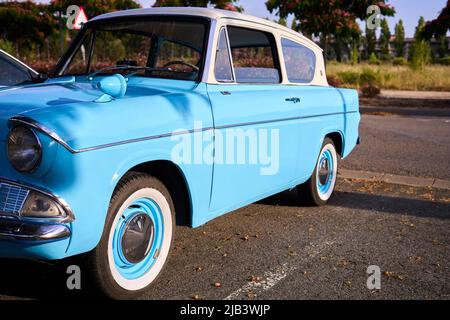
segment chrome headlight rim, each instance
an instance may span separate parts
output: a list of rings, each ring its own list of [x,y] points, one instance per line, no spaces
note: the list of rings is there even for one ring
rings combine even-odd
[[[32,173],[36,171],[39,167],[42,162],[43,154],[43,150],[42,143],[40,139],[36,133],[32,128],[25,126],[19,126],[14,127],[10,129],[7,140],[6,145],[7,156],[10,163],[14,168],[16,170],[22,173]],[[11,159],[10,152],[10,139],[15,130],[24,130],[31,134],[36,143],[37,147],[35,151],[37,152],[37,156],[35,161],[25,168],[21,168]]]

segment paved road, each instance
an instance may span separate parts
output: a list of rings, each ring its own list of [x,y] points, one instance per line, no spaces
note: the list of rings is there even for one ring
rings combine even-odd
[[[450,191],[392,185],[383,183],[345,180],[340,179],[337,191],[329,206],[318,208],[299,207],[295,192],[285,192],[217,219],[198,229],[179,227],[168,267],[153,288],[141,298],[148,299],[337,299],[418,299],[450,299]],[[449,160],[448,121],[443,119],[364,116],[362,130],[363,145],[346,161],[345,166],[373,171],[384,170],[399,174],[428,175],[448,178]],[[75,298],[98,297],[89,290],[89,284],[85,276],[82,291],[70,292],[65,287],[67,265],[80,262],[75,260],[56,263],[0,260],[0,299],[25,298]],[[366,286],[368,265],[377,265],[382,269],[381,290],[369,290]]]
[[[392,115],[383,116],[367,115],[362,116],[361,131],[362,143],[348,159],[342,163],[343,167],[350,169],[390,173],[404,175],[436,178],[450,180],[450,117],[423,117]]]

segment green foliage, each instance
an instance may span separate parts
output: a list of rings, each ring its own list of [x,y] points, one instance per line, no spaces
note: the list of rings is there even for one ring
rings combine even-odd
[[[360,75],[358,72],[350,71],[341,71],[343,72],[339,72],[337,75],[342,82],[346,84],[353,85],[358,85],[360,80]]]
[[[369,60],[369,64],[374,65],[380,65],[381,62],[380,61],[377,56],[375,52],[372,52],[370,55]]]
[[[414,70],[419,70],[423,69],[425,65],[429,63],[431,60],[432,55],[430,45],[428,41],[422,39],[421,33],[425,26],[425,21],[423,17],[420,17],[415,33],[414,37],[415,39],[411,46],[409,59],[410,61],[410,67]]]
[[[425,39],[430,39],[433,37],[437,38],[441,37],[445,37],[450,29],[450,0],[448,0],[446,5],[441,11],[438,17],[435,19],[426,23],[425,27],[421,31],[421,36]]]
[[[59,12],[66,13],[68,5],[78,5],[84,8],[89,18],[107,12],[141,7],[135,0],[117,0],[113,1],[101,0],[53,0],[48,4],[40,4],[30,1],[21,2],[17,1],[0,2],[0,23],[1,46],[4,46],[11,50],[11,45],[6,43],[14,43],[13,53],[26,60],[31,61],[44,58],[56,60],[59,56],[60,52],[60,41],[65,46],[77,32],[75,31],[68,31],[65,26],[66,18],[62,19],[63,30],[59,29]]]
[[[375,4],[374,0],[346,0],[342,1],[330,0],[267,0],[266,5],[270,13],[275,13],[282,17],[286,17],[291,14],[299,23],[299,28],[303,34],[314,37],[320,37],[321,43],[325,52],[328,52],[328,44],[333,43],[348,44],[355,38],[360,36],[361,31],[356,19],[365,20],[368,6]],[[393,16],[395,12],[394,8],[386,4],[385,0],[376,1],[381,10],[381,14],[388,16]],[[340,54],[340,48],[336,45],[335,49],[338,58]]]
[[[0,39],[0,49],[4,50],[6,52],[12,55],[14,55],[16,54],[15,49],[15,47],[13,43],[5,39]]]
[[[446,56],[448,57],[444,57],[437,60],[437,64],[438,63],[442,65],[450,66],[450,56]]]
[[[297,31],[298,31],[298,25],[296,19],[293,19],[292,21],[291,28],[292,30]]]
[[[396,56],[399,57],[403,57],[405,49],[405,31],[402,19],[396,24],[395,29],[395,38],[394,43]]]
[[[437,40],[439,44],[438,49],[438,53],[440,58],[445,58],[448,52],[448,47],[446,39],[446,37],[441,35],[442,36],[438,36]]]
[[[353,65],[357,64],[359,60],[359,53],[357,45],[353,45],[350,54],[350,63]]]
[[[410,65],[412,69],[416,70],[420,70],[431,61],[431,51],[429,43],[425,40],[417,40],[411,45],[410,52]]]
[[[360,86],[369,85],[375,85],[379,83],[380,77],[380,73],[373,70],[369,68],[364,68],[361,74],[360,75]]]
[[[423,30],[424,29],[426,24],[425,20],[423,16],[422,15],[419,19],[418,24],[415,30],[414,39],[418,40],[422,40],[422,36],[421,34]]]
[[[85,11],[89,18],[105,13],[113,11],[130,9],[139,8],[140,6],[137,1],[131,0],[116,0],[112,1],[106,0],[52,0],[48,8],[48,10],[52,12],[56,12],[60,10],[65,13],[65,12],[70,5],[77,5],[84,8]]]
[[[347,87],[357,88],[372,87],[379,87],[382,83],[390,80],[392,74],[386,73],[382,74],[379,70],[375,70],[369,67],[365,67],[361,70],[347,70],[338,72],[334,81]]]
[[[365,37],[366,53],[367,54],[366,59],[371,57],[374,53],[375,55],[376,44],[377,38],[376,40],[376,35],[375,30],[368,29],[366,25]]]
[[[0,33],[4,39],[17,44],[19,47],[24,46],[30,49],[32,43],[38,44],[42,44],[45,38],[49,36],[54,30],[54,20],[52,16],[43,11],[45,7],[41,5],[37,5],[31,2],[8,2],[6,3],[0,3]]]
[[[236,5],[237,0],[157,0],[154,6],[157,7],[207,7],[209,4],[219,9],[224,9],[234,11],[239,11],[239,12],[243,11],[243,8]]]
[[[393,63],[393,65],[398,66],[404,66],[408,64],[407,58],[406,60],[404,57],[396,57],[398,58],[394,58]]]
[[[381,59],[384,60],[389,60],[391,59],[389,42],[391,37],[391,35],[388,23],[386,19],[383,19],[381,22],[380,46],[381,48]]]

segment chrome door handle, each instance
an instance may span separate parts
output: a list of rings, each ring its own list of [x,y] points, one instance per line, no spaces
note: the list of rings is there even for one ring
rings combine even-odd
[[[300,98],[296,97],[291,97],[293,98],[286,98],[285,101],[288,102],[299,103],[301,102]]]

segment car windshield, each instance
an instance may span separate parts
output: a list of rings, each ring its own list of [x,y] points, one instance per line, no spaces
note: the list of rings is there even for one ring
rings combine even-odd
[[[85,27],[78,43],[72,46],[74,54],[69,53],[59,75],[86,75],[94,73],[106,74],[117,73],[127,74],[131,72],[136,76],[153,77],[186,80],[198,80],[203,62],[206,33],[207,27],[206,20],[175,17],[147,17],[138,19],[134,18],[105,20]]]

